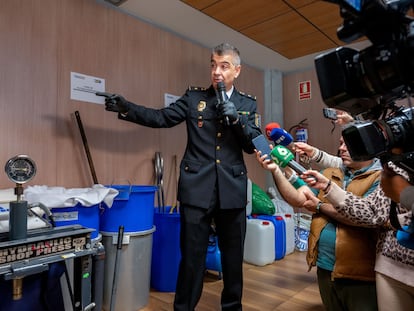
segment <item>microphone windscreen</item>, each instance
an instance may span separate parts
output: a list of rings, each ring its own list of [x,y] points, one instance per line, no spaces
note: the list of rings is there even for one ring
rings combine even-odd
[[[294,156],[292,152],[288,149],[285,147],[281,145],[276,145],[271,151],[270,155],[274,162],[278,165],[282,167],[285,167],[293,160]]]
[[[267,124],[265,128],[265,132],[267,139],[271,140],[270,135],[272,130],[276,128],[281,128],[279,124],[276,122],[272,122],[268,124]]]
[[[281,128],[275,128],[271,131],[270,136],[270,140],[275,141],[273,142],[277,145],[287,146],[291,143],[293,142],[293,137],[285,130]]]

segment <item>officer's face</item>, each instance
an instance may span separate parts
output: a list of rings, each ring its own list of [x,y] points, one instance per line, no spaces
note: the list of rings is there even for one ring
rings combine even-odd
[[[234,79],[238,77],[239,73],[240,73],[241,65],[235,66],[233,60],[233,56],[230,54],[220,56],[214,53],[211,58],[211,78],[214,88],[217,88],[217,82],[223,81],[226,87],[226,90],[230,89],[233,84]]]

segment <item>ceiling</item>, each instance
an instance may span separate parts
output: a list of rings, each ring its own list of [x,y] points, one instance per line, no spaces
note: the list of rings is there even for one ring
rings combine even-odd
[[[344,44],[337,39],[336,30],[343,23],[339,13],[339,6],[330,2],[311,0],[96,0],[100,2],[105,1],[115,3],[119,10],[210,48],[221,42],[227,41],[238,47],[241,52],[243,61],[248,64],[261,69],[274,69],[286,72],[308,69],[312,67],[315,56],[325,51],[333,49]],[[368,45],[367,40],[351,45],[356,48],[362,48]]]
[[[339,46],[341,42],[337,39],[336,31],[343,21],[339,15],[339,7],[334,4],[322,1],[308,0],[289,0],[285,1],[259,0],[220,0],[181,0],[189,5],[238,32],[267,47],[289,59],[293,59]]]

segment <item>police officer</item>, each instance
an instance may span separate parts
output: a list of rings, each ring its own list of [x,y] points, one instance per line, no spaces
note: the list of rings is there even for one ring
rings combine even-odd
[[[245,233],[246,229],[247,172],[243,157],[243,151],[250,154],[254,152],[252,139],[261,134],[257,121],[255,99],[236,90],[233,83],[241,72],[241,63],[238,49],[224,42],[213,49],[211,55],[211,86],[207,89],[190,87],[183,96],[170,106],[157,110],[134,104],[115,94],[106,98],[105,110],[118,112],[118,118],[154,128],[167,128],[175,126],[185,121],[187,125],[187,145],[180,167],[180,174],[178,190],[178,199],[180,203],[180,215],[181,227],[180,238],[181,256],[174,303],[174,311],[192,311],[196,307],[202,292],[206,257],[211,223],[214,219],[222,258],[223,288],[221,300],[222,310],[242,310],[241,302],[243,285],[242,269]],[[223,101],[218,100],[217,86],[220,82],[224,83],[228,98]]]

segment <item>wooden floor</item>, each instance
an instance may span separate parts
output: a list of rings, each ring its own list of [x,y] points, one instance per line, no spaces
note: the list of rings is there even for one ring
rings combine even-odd
[[[260,267],[244,263],[244,278],[243,311],[320,311],[324,310],[320,297],[316,280],[316,268],[308,273],[305,258],[306,253],[296,251],[271,264]],[[218,279],[218,274],[214,271],[206,273],[202,296],[198,305],[195,311],[216,311],[220,310],[220,295],[222,288],[222,281]],[[174,293],[155,292],[151,290],[150,294],[149,303],[140,311],[171,311],[174,297]]]

